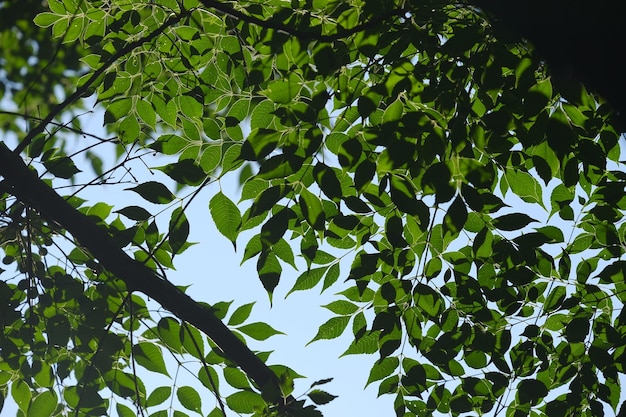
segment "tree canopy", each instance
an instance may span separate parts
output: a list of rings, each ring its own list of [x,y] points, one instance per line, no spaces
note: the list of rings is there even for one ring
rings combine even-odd
[[[0,244],[4,265],[0,272],[0,404],[10,395],[24,416],[76,415],[193,415],[320,416],[333,397],[323,386],[328,380],[308,381],[308,391],[293,383],[298,370],[270,363],[271,337],[280,331],[255,319],[251,304],[215,303],[192,298],[167,276],[190,246],[187,206],[211,185],[237,177],[239,190],[214,189],[206,202],[207,212],[226,242],[239,250],[244,262],[255,262],[260,284],[270,298],[279,285],[293,291],[335,291],[335,299],[323,307],[334,315],[311,335],[318,344],[351,334],[345,355],[372,354],[368,384],[377,384],[379,395],[393,395],[395,415],[597,416],[618,412],[626,363],[625,199],[619,94],[612,92],[586,60],[568,60],[578,72],[564,72],[554,48],[520,24],[504,28],[511,17],[492,2],[370,0],[244,1],[188,0],[48,0],[46,8],[36,1],[0,1],[0,193]],[[166,350],[179,362],[198,363],[196,386],[150,386],[150,372],[169,376]],[[84,197],[84,191],[107,185],[128,196],[128,204]],[[92,107],[103,109],[107,137],[84,126]],[[613,61],[594,51],[590,60],[608,68]],[[209,392],[217,399],[212,410],[201,404]],[[252,352],[247,341],[262,341],[266,349]],[[181,408],[167,408],[174,397]]]

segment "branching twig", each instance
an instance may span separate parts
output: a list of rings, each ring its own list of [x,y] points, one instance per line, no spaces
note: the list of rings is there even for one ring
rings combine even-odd
[[[36,126],[32,129],[27,134],[14,150],[16,154],[21,153],[32,141],[38,134],[42,133],[48,124],[57,116],[88,92],[89,88],[103,75],[105,71],[113,65],[117,60],[145,43],[149,42],[154,39],[162,33],[169,27],[178,23],[181,19],[189,14],[187,11],[178,15],[172,16],[168,19],[159,27],[149,34],[128,44],[116,52],[108,61],[95,71],[92,74],[88,79],[61,103],[55,106],[45,118]]]
[[[235,9],[229,5],[216,0],[199,0],[205,7],[217,10],[244,22],[280,32],[290,35],[302,40],[315,40],[323,42],[328,42],[345,38],[373,27],[395,16],[405,16],[408,11],[406,8],[398,8],[387,11],[368,21],[347,29],[339,29],[336,33],[330,34],[321,34],[311,30],[303,30],[295,28],[278,21],[268,20],[264,20]]]
[[[58,223],[66,230],[101,263],[103,267],[120,279],[125,282],[128,291],[138,291],[153,299],[177,317],[191,324],[207,335],[212,341],[256,383],[260,390],[270,395],[272,403],[287,404],[290,399],[280,398],[280,382],[272,370],[259,358],[216,316],[212,310],[195,301],[176,286],[168,281],[159,278],[155,272],[142,263],[133,259],[118,246],[110,235],[84,214],[78,211],[27,167],[20,156],[11,151],[5,144],[0,143],[0,173],[4,178],[7,191],[37,211],[49,221]]]

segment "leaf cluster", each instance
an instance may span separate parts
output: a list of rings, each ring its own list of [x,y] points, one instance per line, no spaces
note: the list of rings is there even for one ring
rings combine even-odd
[[[476,9],[445,0],[425,2],[319,1],[287,5],[280,1],[228,3],[166,0],[146,3],[50,0],[49,9],[33,19],[68,49],[67,59],[81,57],[82,66],[51,59],[48,75],[80,69],[76,92],[94,96],[104,109],[104,124],[118,139],[99,143],[114,147],[121,162],[106,172],[97,153],[84,150],[100,182],[139,159],[166,177],[134,180],[124,191],[141,201],[118,207],[68,196],[67,201],[106,231],[118,245],[163,278],[190,244],[186,207],[209,184],[239,173],[241,190],[216,190],[207,200],[208,211],[217,228],[235,247],[246,231],[242,261],[255,260],[260,282],[271,298],[278,285],[289,285],[288,292],[337,289],[337,298],[323,307],[333,315],[319,327],[311,342],[349,336],[345,354],[376,354],[366,384],[377,383],[379,395],[393,395],[396,416],[505,412],[509,415],[599,415],[605,406],[618,410],[624,364],[624,315],[625,181],[618,130],[608,107],[580,85],[558,82],[528,44],[504,41]],[[125,281],[113,275],[59,225],[9,195],[11,190],[3,188],[0,242],[5,264],[13,266],[19,278],[2,280],[1,396],[9,392],[24,414],[37,408],[53,414],[100,415],[114,405],[119,415],[134,415],[129,403],[159,415],[168,399],[195,413],[204,413],[199,387],[162,385],[149,392],[134,368],[173,377],[164,357],[171,352],[176,372],[189,357],[198,363],[197,379],[219,399],[211,415],[223,415],[225,406],[239,413],[259,415],[320,415],[314,406],[325,404],[335,397],[313,385],[307,395],[313,406],[291,398],[297,373],[283,365],[272,368],[279,386],[261,386],[209,337],[174,316],[156,314],[139,295],[127,292]],[[80,177],[75,158],[59,137],[68,128],[51,125],[19,144],[50,184],[72,184]],[[281,333],[266,323],[250,322],[252,304],[244,304],[228,314],[230,303],[217,303],[210,308],[237,338],[261,341]],[[29,97],[45,102],[45,77]],[[291,283],[284,268],[301,269]],[[220,383],[235,389],[231,394],[220,395]],[[268,352],[256,356],[266,363]]]

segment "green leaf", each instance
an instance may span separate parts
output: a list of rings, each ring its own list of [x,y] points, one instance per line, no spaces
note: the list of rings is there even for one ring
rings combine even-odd
[[[319,327],[318,331],[316,335],[312,340],[307,343],[307,345],[317,340],[324,340],[333,339],[339,337],[344,331],[348,324],[350,320],[350,316],[336,316],[338,317],[333,317]]]
[[[341,315],[351,315],[360,310],[358,306],[348,301],[344,300],[335,300],[328,304],[323,306],[325,308],[336,314]]]
[[[300,92],[302,81],[295,76],[290,76],[290,77],[269,82],[265,95],[275,103],[286,104],[290,103]]]
[[[424,314],[432,318],[439,316],[443,309],[443,303],[439,294],[435,290],[428,286],[423,284],[417,284],[414,290],[414,299],[416,304]]]
[[[589,332],[590,325],[590,321],[586,318],[577,317],[573,319],[569,322],[565,328],[565,337],[569,343],[582,342],[586,339]]]
[[[245,304],[237,308],[232,314],[228,321],[228,325],[235,326],[240,324],[247,320],[250,315],[252,308],[255,303],[254,302]]]
[[[384,394],[396,393],[398,389],[399,379],[399,375],[392,375],[380,383],[378,391],[378,395],[379,397]]]
[[[136,417],[136,412],[132,410],[127,406],[123,404],[117,402],[116,406],[116,410],[119,417]]]
[[[390,216],[386,219],[385,228],[385,235],[390,244],[395,248],[402,248],[407,246],[407,243],[403,236],[404,229],[401,217],[394,214]]]
[[[321,405],[326,404],[338,397],[321,390],[315,389],[306,394],[312,402],[318,405]]]
[[[250,217],[254,217],[266,213],[270,210],[283,198],[291,191],[291,188],[285,185],[280,185],[278,186],[272,186],[261,192],[255,200],[250,210]]]
[[[180,254],[186,246],[190,228],[189,223],[182,207],[177,207],[172,213],[169,224],[169,235],[168,240],[173,254]]]
[[[180,336],[180,332],[181,328],[179,323],[176,319],[169,317],[165,317],[159,320],[157,327],[157,332],[162,341],[166,344],[168,348],[172,349],[177,352],[182,353],[182,344]]]
[[[212,217],[219,232],[235,244],[241,224],[241,215],[236,205],[225,195],[220,191],[210,200],[209,207]]]
[[[519,399],[522,404],[526,403],[537,404],[544,397],[548,394],[548,390],[545,384],[539,380],[533,379],[525,379],[519,382],[518,389],[518,393]]]
[[[375,381],[377,381],[387,377],[393,373],[398,368],[399,364],[399,359],[396,357],[385,357],[375,363],[371,370],[366,383],[366,386]]]
[[[198,370],[198,378],[204,387],[210,389],[213,393],[217,387],[219,390],[219,384],[220,380],[214,368],[210,366],[204,366]],[[224,362],[221,357],[218,363]],[[215,357],[219,357],[217,354]]]
[[[285,178],[294,173],[299,171],[303,167],[304,159],[303,157],[296,155],[288,155],[282,154],[280,155],[272,156],[262,164],[257,176],[259,178],[268,180],[280,178]]]
[[[420,211],[414,188],[412,184],[404,178],[393,175],[390,182],[391,188],[391,199],[393,202],[401,212],[412,215],[418,215]]]
[[[327,379],[318,380],[311,384],[310,388],[321,385],[324,385],[331,382],[335,378],[325,378]]]
[[[119,213],[132,220],[141,221],[148,220],[152,215],[145,209],[141,207],[137,206],[129,206],[118,210],[114,212]]]
[[[256,340],[265,340],[270,337],[276,335],[285,333],[276,330],[266,323],[262,322],[256,322],[237,327],[237,331],[238,330]]]
[[[141,342],[133,346],[133,359],[141,366],[148,370],[169,376],[164,360],[162,350],[156,345],[149,342]]]
[[[601,282],[606,283],[619,283],[623,282],[626,275],[626,261],[616,261],[611,264],[605,267],[598,275]]]
[[[306,221],[316,230],[324,230],[325,226],[325,221],[326,219],[321,200],[305,188],[303,188],[300,193],[300,199],[299,201],[301,210]]]
[[[202,414],[201,403],[201,398],[198,392],[193,388],[189,386],[183,386],[178,388],[176,393],[178,399],[183,406],[187,409]]]
[[[561,286],[556,286],[550,293],[546,299],[545,303],[543,307],[546,313],[550,312],[559,308],[564,300],[566,296],[566,291],[565,287]]]
[[[158,387],[151,392],[146,401],[146,407],[152,407],[161,404],[171,397],[172,389],[170,386],[162,386]]]
[[[458,395],[450,397],[450,409],[455,413],[463,413],[467,412],[472,411],[472,404],[470,400],[466,394]]]
[[[339,277],[340,273],[340,267],[339,263],[335,263],[330,266],[330,267],[324,279],[322,290],[323,292],[325,290],[335,283]]]
[[[204,341],[202,335],[198,329],[185,323],[181,326],[179,336],[183,346],[186,351],[199,360],[204,357]],[[220,303],[217,303],[212,306],[214,313],[219,319],[223,319],[225,312],[221,313],[220,310]],[[221,303],[225,305],[224,310],[226,310],[229,303]]]
[[[205,171],[192,160],[190,159],[184,159],[177,162],[154,168],[163,172],[179,184],[184,185],[190,185],[195,186],[201,184],[206,178]]]
[[[185,139],[180,136],[171,134],[160,135],[156,142],[150,144],[150,148],[162,153],[166,155],[174,155],[178,153],[182,150],[189,145],[189,141]]]
[[[27,417],[48,417],[52,416],[57,406],[58,400],[57,396],[55,392],[51,390],[46,390],[35,396],[32,401],[28,409]]]
[[[382,120],[383,123],[388,123],[400,120],[402,116],[403,112],[403,103],[399,98],[394,101],[387,107],[383,113]]]
[[[122,120],[119,124],[119,137],[123,144],[130,144],[137,140],[141,131],[140,125],[137,119],[134,115],[130,115],[122,119]]]
[[[523,109],[525,114],[530,115],[535,115],[545,108],[552,96],[552,85],[550,79],[545,79],[532,86],[527,93],[524,99],[524,105]]]
[[[435,202],[440,203],[446,202],[454,197],[456,190],[452,183],[452,176],[449,167],[443,162],[439,162],[428,167],[423,176],[421,181],[422,187],[427,194],[435,194]],[[392,180],[392,188],[394,183]],[[410,188],[409,184],[406,188]]]
[[[226,367],[223,371],[224,375],[224,378],[228,384],[234,388],[241,389],[250,389],[250,384],[246,375],[246,374],[237,368],[230,367]]]
[[[65,315],[61,314],[57,314],[47,320],[46,325],[46,330],[48,334],[48,341],[53,345],[65,346],[67,344],[70,337],[71,327],[70,323],[68,319]]]
[[[147,124],[152,130],[156,129],[156,120],[157,116],[155,111],[151,103],[145,100],[141,99],[136,102],[136,109],[137,113],[143,122]]]
[[[238,391],[226,397],[226,403],[230,409],[231,409],[235,412],[249,414],[253,413],[256,409],[260,410],[264,408],[266,404],[260,394],[250,391]]]
[[[379,344],[379,335],[375,333],[368,333],[353,341],[345,352],[341,356],[351,355],[358,354],[372,354],[378,352]]]
[[[262,243],[268,247],[272,246],[282,239],[289,226],[289,221],[297,215],[288,207],[278,208],[278,211],[261,227],[261,235]]]
[[[275,254],[271,252],[263,252],[259,257],[257,264],[257,270],[261,281],[264,287],[270,296],[271,301],[271,295],[278,284],[282,272],[282,268]]]
[[[281,138],[280,132],[272,129],[260,128],[252,131],[242,146],[240,158],[249,161],[257,161],[268,156],[271,152],[275,150]]]
[[[516,170],[509,170],[505,172],[508,183],[512,191],[522,199],[523,201],[531,203],[537,203],[543,207],[542,192],[542,188],[538,181],[531,175],[527,172]]]
[[[467,208],[461,197],[457,196],[449,207],[443,220],[444,234],[450,234],[454,238],[459,235],[466,223],[468,216]]]
[[[196,119],[201,117],[203,113],[203,104],[201,103],[195,98],[188,95],[182,95],[178,97],[179,102],[178,107],[179,111],[192,120]]]
[[[550,243],[560,243],[564,242],[564,237],[563,232],[559,227],[553,226],[548,225],[543,227],[537,228],[535,230],[550,239]]]
[[[49,27],[62,18],[62,17],[54,13],[44,12],[38,14],[33,21],[35,24],[41,27]]]
[[[275,107],[271,100],[264,100],[259,103],[253,107],[250,118],[251,129],[253,130],[257,128],[268,128],[273,123]]]
[[[82,171],[77,168],[72,159],[66,156],[57,156],[43,161],[44,165],[49,172],[55,176],[61,178],[68,179],[73,177],[73,176],[78,173]]]
[[[157,204],[165,204],[169,203],[174,200],[175,196],[171,193],[167,187],[161,183],[153,181],[149,181],[127,189],[133,191],[137,193],[143,198],[148,201]]]
[[[313,175],[316,182],[324,194],[332,200],[337,201],[342,198],[343,195],[340,182],[334,170],[328,166],[320,162],[318,162],[313,168]]]
[[[295,262],[295,258],[292,247],[290,245],[284,238],[280,238],[272,247],[272,250],[277,257],[290,265],[295,269],[297,269]]]
[[[434,257],[429,260],[426,264],[424,270],[424,276],[429,279],[431,279],[437,276],[441,272],[442,268],[442,263],[441,258],[437,257]]]
[[[317,268],[310,269],[304,272],[297,278],[295,283],[291,290],[287,294],[287,296],[292,293],[296,291],[300,291],[310,289],[317,285],[326,271],[327,271],[328,267],[321,267]]]
[[[221,161],[222,157],[222,146],[212,145],[205,147],[200,157],[199,164],[202,169],[205,173],[210,174],[214,172],[218,167]]]

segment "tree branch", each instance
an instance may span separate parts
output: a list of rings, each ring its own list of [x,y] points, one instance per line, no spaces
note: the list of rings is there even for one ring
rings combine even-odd
[[[280,402],[280,387],[278,379],[268,366],[261,360],[210,310],[195,301],[171,283],[160,278],[144,264],[131,258],[117,245],[109,234],[86,216],[74,208],[64,199],[40,179],[24,163],[19,155],[10,151],[4,143],[0,143],[0,173],[4,178],[6,191],[36,210],[48,220],[60,224],[109,271],[125,283],[129,291],[138,291],[153,299],[177,317],[194,326],[207,335],[234,362],[251,378],[264,393],[269,393],[273,401]]]

